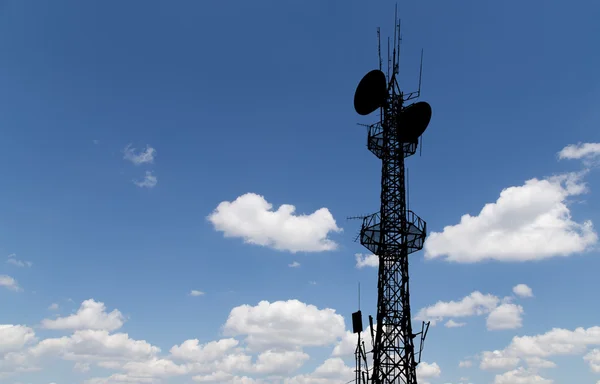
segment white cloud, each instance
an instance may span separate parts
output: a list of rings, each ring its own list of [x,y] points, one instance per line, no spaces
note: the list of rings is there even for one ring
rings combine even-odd
[[[172,357],[176,359],[195,362],[209,362],[217,360],[221,358],[238,346],[239,342],[238,340],[231,338],[210,342],[205,344],[200,344],[198,339],[193,339],[187,340],[180,345],[173,346],[170,351]]]
[[[596,349],[592,349],[589,353],[584,356],[584,360],[590,365],[590,369],[595,373],[600,373],[600,349],[594,348]]]
[[[488,316],[486,323],[488,330],[500,330],[521,328],[522,324],[522,320],[521,316],[524,312],[523,308],[519,305],[505,303],[495,308]]]
[[[19,260],[16,258],[16,254],[12,253],[8,257],[7,263],[18,267],[30,267],[34,264],[33,263],[29,261]]]
[[[546,379],[540,376],[534,372],[520,367],[520,368],[505,373],[500,375],[495,376],[494,384],[551,384],[554,382],[552,380]]]
[[[53,303],[47,308],[50,310],[58,310],[59,306],[57,303]]]
[[[76,314],[65,317],[60,317],[56,319],[46,319],[42,320],[42,327],[49,329],[66,329],[81,330],[85,329],[94,330],[105,330],[112,331],[120,328],[123,324],[125,320],[123,315],[116,309],[107,314],[104,303],[94,301],[92,298],[83,302]]]
[[[205,294],[204,292],[197,290],[191,290],[190,293],[191,296],[201,296]]]
[[[145,341],[133,340],[128,335],[123,333],[111,334],[105,330],[77,330],[72,335],[59,338],[52,338],[44,339],[28,351],[30,355],[37,358],[46,357],[60,357],[69,361],[92,362],[104,361],[111,362],[147,361],[160,352],[159,348],[151,345]]]
[[[418,381],[423,381],[420,379],[427,379],[441,376],[441,370],[438,364],[434,362],[430,364],[425,362],[421,362],[417,367],[417,373]]]
[[[154,162],[154,159],[156,155],[156,150],[148,145],[147,144],[146,149],[136,154],[136,149],[132,148],[131,144],[128,144],[123,151],[124,155],[124,159],[129,161],[136,165],[146,164],[150,164]]]
[[[464,322],[455,322],[454,320],[450,319],[445,323],[445,327],[450,328],[462,327],[466,325],[466,323]]]
[[[537,368],[541,367],[548,368],[554,366],[553,362],[546,360],[552,356],[571,355],[583,355],[589,346],[600,346],[600,327],[591,327],[586,329],[582,328],[578,328],[572,331],[571,330],[555,328],[543,334],[534,336],[520,336],[514,337],[509,345],[503,350],[498,350],[491,352],[486,351],[481,354],[482,358],[480,367],[483,369],[495,369],[514,368],[522,361],[528,364],[531,364],[530,368]],[[596,354],[593,349],[587,356],[586,361],[593,367],[594,358]]]
[[[159,384],[154,378],[150,377],[132,377],[128,375],[124,374],[114,374],[109,377],[105,378],[95,378],[84,381],[83,384],[134,384]]]
[[[431,321],[433,326],[437,321],[441,321],[446,317],[451,317],[456,318],[477,315],[483,315],[489,313],[496,308],[500,300],[498,297],[489,294],[485,295],[477,291],[475,291],[468,296],[457,302],[455,301],[446,302],[440,301],[433,305],[420,310],[414,318],[417,320]]]
[[[133,183],[137,186],[141,188],[154,188],[157,184],[158,181],[156,176],[154,175],[153,175],[152,171],[146,171],[144,178],[141,180],[133,180]]]
[[[323,364],[316,368],[313,373],[305,375],[299,375],[283,381],[284,384],[337,384],[344,383],[350,380],[354,377],[354,368],[346,366],[343,360],[339,358],[331,358],[326,360]]]
[[[10,276],[6,275],[0,275],[0,287],[4,287],[10,290],[15,291],[20,291],[22,290],[15,279]]]
[[[86,373],[86,372],[90,371],[90,364],[88,363],[76,362],[73,368],[74,371],[82,373]]]
[[[362,254],[358,253],[359,254],[355,254],[356,260],[356,268],[360,269],[366,267],[378,267],[379,265],[379,260],[378,256],[373,254],[367,255]]]
[[[280,352],[269,350],[258,355],[257,361],[253,371],[260,374],[288,374],[298,369],[309,359],[309,355],[301,351],[282,351]]]
[[[330,232],[341,232],[343,229],[338,228],[333,217],[327,208],[322,208],[309,215],[295,215],[295,206],[286,204],[281,205],[277,211],[272,211],[273,205],[267,202],[264,197],[253,193],[246,193],[232,202],[225,201],[220,203],[214,211],[207,217],[217,231],[223,232],[225,237],[232,237],[243,238],[246,243],[269,247],[278,250],[294,252],[316,252],[333,250],[337,248],[337,244],[328,238]]]
[[[0,324],[0,354],[19,350],[28,344],[36,341],[35,332],[30,328],[22,325]]]
[[[525,360],[529,368],[536,369],[555,368],[557,366],[554,362],[537,357],[526,357]]]
[[[430,259],[444,257],[448,262],[472,263],[486,260],[509,261],[524,261],[545,259],[552,257],[567,256],[584,251],[597,242],[599,236],[594,232],[591,220],[580,223],[573,221],[567,203],[567,198],[587,192],[585,185],[581,180],[585,172],[560,175],[541,180],[537,179],[528,180],[524,185],[504,189],[495,203],[486,204],[477,216],[464,215],[458,224],[445,227],[442,232],[432,232],[425,243],[425,258]]]
[[[579,159],[590,160],[600,155],[600,143],[578,143],[569,145],[562,149],[558,154],[559,159]]]
[[[518,357],[508,355],[508,354],[503,351],[496,350],[494,351],[486,351],[481,354],[481,359],[480,368],[484,370],[501,370],[510,369],[515,367],[519,364],[520,360]]]
[[[301,264],[296,261],[294,261],[294,262],[288,265],[288,266],[292,268],[296,268],[300,266],[300,265]]]
[[[332,357],[345,357],[352,356],[355,351],[358,338],[358,335],[353,333],[352,331],[346,331],[342,337],[338,342],[334,348],[332,352]],[[373,343],[370,331],[370,327],[371,326],[367,325],[361,334],[361,338],[368,350]],[[377,328],[377,324],[374,324],[373,326],[374,332]]]
[[[308,305],[297,300],[272,302],[262,301],[256,306],[243,305],[233,308],[224,326],[225,333],[232,336],[241,335],[246,336],[245,341],[250,349],[260,351],[276,348],[287,350],[305,346],[321,346],[331,344],[344,335],[345,329],[344,318],[332,309],[319,309],[312,305]]]
[[[459,368],[468,368],[472,366],[473,362],[469,360],[459,361]]]
[[[517,295],[524,298],[533,297],[533,293],[531,288],[524,284],[518,284],[513,288],[513,292]]]

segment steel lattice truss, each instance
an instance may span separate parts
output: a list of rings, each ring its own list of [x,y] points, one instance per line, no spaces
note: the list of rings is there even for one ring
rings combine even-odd
[[[402,122],[399,118],[403,103],[402,95],[397,95],[395,84],[390,87],[390,97],[382,111],[380,123],[370,126],[368,146],[370,151],[382,160],[381,195],[381,206],[379,212],[364,218],[360,238],[362,244],[379,257],[378,299],[377,310],[377,328],[373,351],[374,360],[372,383],[390,383],[417,384],[414,339],[417,335],[413,334],[412,330],[409,292],[408,255],[421,249],[426,235],[426,224],[416,215],[407,209],[406,198],[404,158],[416,153],[417,143],[403,143],[398,141],[396,132]]]

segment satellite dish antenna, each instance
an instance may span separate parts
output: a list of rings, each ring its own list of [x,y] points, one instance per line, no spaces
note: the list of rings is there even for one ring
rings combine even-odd
[[[388,96],[386,75],[380,70],[372,70],[362,78],[357,87],[354,98],[354,106],[357,113],[361,115],[368,115],[384,105]]]
[[[406,106],[398,116],[398,122],[397,126],[398,128],[397,136],[399,141],[404,143],[417,142],[419,137],[423,134],[431,120],[432,114],[431,106],[426,102],[419,102]]]

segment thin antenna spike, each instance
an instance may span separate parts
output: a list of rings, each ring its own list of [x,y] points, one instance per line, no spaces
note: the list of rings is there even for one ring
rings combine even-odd
[[[378,26],[377,30],[378,46],[379,70],[382,70],[382,65],[381,50],[380,33],[380,29]]]
[[[420,68],[419,79],[418,96],[420,97],[421,88],[422,78],[423,59],[423,50],[422,48],[421,55]]]
[[[390,39],[388,36],[388,48],[387,46],[388,63],[387,74],[388,80],[389,82],[390,76],[390,64],[391,60],[390,55]]]
[[[396,64],[397,66],[396,59],[396,52],[397,32],[397,4],[396,2],[395,9],[395,14],[394,27],[393,54],[393,59],[392,70],[395,75],[396,72]]]
[[[397,75],[399,72],[399,67],[401,54],[401,50],[400,48],[402,39],[401,30],[401,19],[399,19],[397,29],[398,27],[398,38],[397,47],[398,51],[397,68]]]

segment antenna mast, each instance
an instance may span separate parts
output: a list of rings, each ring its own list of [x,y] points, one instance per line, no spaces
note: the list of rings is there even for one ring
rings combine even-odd
[[[388,383],[417,384],[416,368],[420,361],[424,340],[430,323],[423,323],[421,332],[413,333],[411,320],[408,263],[408,255],[422,249],[426,234],[426,223],[407,207],[408,199],[405,171],[405,159],[415,154],[422,134],[429,124],[431,117],[431,106],[425,102],[419,102],[404,106],[405,102],[419,97],[422,71],[422,53],[419,80],[419,90],[405,95],[400,89],[396,76],[399,72],[400,42],[400,25],[396,12],[395,19],[392,57],[390,57],[390,42],[388,37],[388,64],[387,75],[383,73],[380,49],[380,32],[378,28],[379,70],[370,71],[360,82],[355,93],[354,104],[357,114],[366,115],[381,109],[380,121],[369,126],[368,135],[368,149],[382,161],[380,211],[364,217],[359,236],[361,244],[379,257],[376,329],[373,333],[373,317],[369,317],[373,343],[373,363],[371,380],[372,384]],[[359,327],[354,326],[354,332],[359,334],[356,354],[357,360],[357,383],[362,383],[359,372],[362,368],[360,332],[362,328],[362,318]],[[420,335],[420,344],[415,352],[414,339]],[[356,316],[360,317],[360,311],[353,314],[353,325]]]

